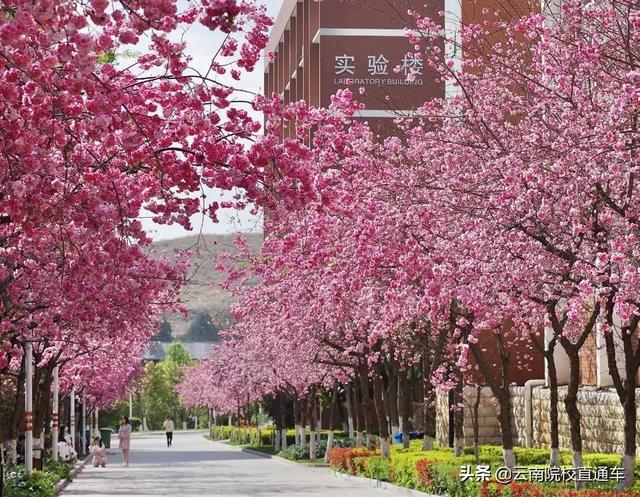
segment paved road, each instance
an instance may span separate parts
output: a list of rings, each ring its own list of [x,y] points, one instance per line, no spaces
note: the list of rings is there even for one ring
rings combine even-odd
[[[311,468],[291,465],[275,459],[269,459],[242,452],[235,448],[205,440],[202,433],[174,433],[174,445],[171,449],[166,447],[164,434],[135,434],[132,440],[130,467],[121,467],[121,455],[117,450],[109,456],[106,468],[95,468],[89,464],[63,493],[61,497],[100,497],[115,496],[119,497],[150,496],[192,497],[222,496],[231,497],[247,496],[256,497],[284,496],[289,497],[321,496],[334,497],[395,497],[395,491],[372,488],[366,483],[334,477],[326,468]]]

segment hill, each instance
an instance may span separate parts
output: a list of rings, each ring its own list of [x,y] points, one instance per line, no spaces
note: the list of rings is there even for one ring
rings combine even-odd
[[[155,242],[154,246],[156,250],[171,258],[179,251],[189,250],[193,252],[192,263],[188,274],[189,282],[181,293],[181,299],[189,311],[189,318],[187,319],[180,315],[170,315],[165,318],[171,326],[171,330],[174,338],[183,338],[187,335],[200,338],[205,331],[201,328],[206,325],[206,315],[210,316],[214,328],[221,329],[227,326],[230,321],[230,307],[233,301],[232,295],[219,287],[227,275],[214,269],[215,261],[215,255],[219,253],[238,253],[237,249],[234,244],[235,235],[229,235],[209,235],[193,236]],[[242,234],[253,251],[258,252],[262,243],[263,237],[262,233]]]

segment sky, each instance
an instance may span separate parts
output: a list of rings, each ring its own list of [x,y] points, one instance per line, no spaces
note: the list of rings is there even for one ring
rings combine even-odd
[[[262,214],[253,216],[248,212],[238,212],[234,210],[227,209],[218,211],[219,223],[214,223],[206,216],[200,215],[194,216],[191,220],[194,231],[190,232],[179,226],[157,225],[147,218],[143,218],[142,222],[150,236],[156,241],[177,238],[200,232],[202,225],[202,234],[220,234],[244,232],[260,232],[262,228]],[[217,50],[223,38],[219,33],[214,33],[207,28],[195,23],[191,28],[180,35],[187,44],[186,52],[193,57],[192,66],[202,73],[206,73],[209,64],[213,55]],[[263,89],[263,63],[258,63],[253,73],[244,73],[243,79],[239,82],[233,81],[229,78],[220,80],[224,82],[232,83],[237,87],[257,93],[261,93]],[[284,0],[255,0],[267,7],[268,14],[275,19]],[[231,199],[234,193],[212,190],[206,190],[207,200]],[[187,0],[181,0],[181,7],[187,6]],[[143,44],[136,49],[143,52],[144,48]],[[261,119],[260,115],[255,115],[256,119]]]

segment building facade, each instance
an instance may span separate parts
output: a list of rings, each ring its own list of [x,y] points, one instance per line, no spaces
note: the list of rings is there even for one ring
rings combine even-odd
[[[422,14],[445,22],[438,14],[444,7],[443,0],[430,0],[426,3],[407,0],[324,0],[320,2],[313,0],[285,0],[273,28],[267,49],[272,59],[265,64],[264,95],[280,94],[285,103],[303,100],[313,106],[328,107],[337,90],[347,88],[367,107],[357,115],[369,121],[372,127],[383,126],[397,116],[407,114],[427,100],[444,95],[443,85],[436,81],[436,75],[425,67],[421,58],[414,53],[404,31],[414,23],[407,10],[416,9]],[[289,136],[292,131],[285,129],[283,133]],[[362,96],[359,92],[361,87],[366,91]]]

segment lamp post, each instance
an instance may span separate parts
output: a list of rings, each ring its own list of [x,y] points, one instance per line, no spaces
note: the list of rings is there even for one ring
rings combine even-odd
[[[75,411],[76,407],[75,404],[75,390],[72,390],[70,396],[70,434],[72,447],[76,448],[75,447],[75,442],[76,428],[75,424],[76,422]]]
[[[59,367],[57,364],[53,371],[52,398],[52,424],[51,447],[52,460],[57,461],[58,459],[58,444],[57,446],[58,439],[59,417]]]
[[[25,381],[25,474],[30,475],[33,470],[33,395],[32,344],[31,340],[27,340],[25,346],[25,372],[26,376]]]
[[[87,393],[83,392],[82,397],[82,437],[81,435],[82,443],[82,454],[85,454],[86,449],[88,445],[88,442],[86,438],[86,394]]]

